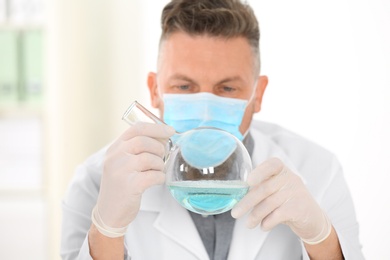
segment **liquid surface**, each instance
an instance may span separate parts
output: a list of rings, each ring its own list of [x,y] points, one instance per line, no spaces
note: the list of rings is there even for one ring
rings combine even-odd
[[[247,192],[249,187],[245,182],[239,181],[209,181],[188,181],[172,182],[168,184],[169,189],[173,197],[184,207],[193,212],[204,215],[211,215],[223,213],[231,209]]]

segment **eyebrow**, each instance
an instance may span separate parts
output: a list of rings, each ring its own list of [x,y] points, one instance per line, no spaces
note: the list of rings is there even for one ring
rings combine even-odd
[[[227,82],[238,81],[244,82],[244,81],[241,77],[237,75],[238,76],[229,77],[222,80],[217,83],[218,84],[222,84]]]
[[[190,78],[185,75],[181,74],[175,74],[171,77],[169,78],[172,79],[176,79],[188,81],[193,83],[197,83],[192,79]]]
[[[238,76],[228,77],[223,79],[217,82],[216,85],[219,85],[228,82],[235,81],[239,81],[244,82],[244,81],[241,76],[236,75]],[[197,82],[189,77],[185,75],[181,74],[174,74],[171,78],[171,79],[175,79],[184,80],[193,83],[197,84]]]

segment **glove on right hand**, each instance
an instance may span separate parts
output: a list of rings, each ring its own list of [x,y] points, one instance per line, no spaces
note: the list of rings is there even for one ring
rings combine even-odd
[[[148,188],[155,185],[163,184],[165,180],[165,174],[162,172],[164,167],[163,158],[166,152],[168,138],[175,133],[174,129],[169,126],[161,124],[155,124],[139,122],[132,126],[121,135],[109,148],[106,153],[103,172],[97,204],[94,209],[92,215],[92,220],[99,231],[104,235],[111,237],[116,237],[123,236],[126,231],[127,227],[135,218],[139,210],[141,198],[144,191]]]

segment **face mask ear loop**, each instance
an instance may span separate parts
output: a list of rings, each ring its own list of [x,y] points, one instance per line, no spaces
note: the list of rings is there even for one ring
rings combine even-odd
[[[245,107],[245,108],[248,107],[248,106],[251,102],[253,99],[254,98],[257,87],[257,84],[258,80],[256,80],[254,84],[252,93]]]
[[[253,99],[254,98],[257,87],[258,80],[256,80],[254,84],[253,90],[250,98],[247,103],[245,108],[248,107],[248,106],[251,102]],[[243,138],[245,138],[249,132],[249,128],[250,129],[249,127],[246,132],[243,134]]]

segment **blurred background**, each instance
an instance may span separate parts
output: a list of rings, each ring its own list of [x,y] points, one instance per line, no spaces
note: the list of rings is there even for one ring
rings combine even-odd
[[[146,0],[142,1],[14,0],[0,0],[0,259],[59,259],[61,215],[61,200],[78,164],[120,134],[127,126],[121,119],[122,113],[134,99],[151,109],[146,84],[146,72],[155,70],[157,47],[160,31],[159,24],[160,12],[167,1]],[[389,190],[390,125],[390,1],[380,0],[278,1],[264,0],[260,1],[250,0],[261,25],[262,74],[269,75],[269,84],[258,119],[277,123],[321,145],[335,153],[341,162],[355,203],[363,251],[367,259],[389,259],[388,243],[385,239],[390,232]]]

